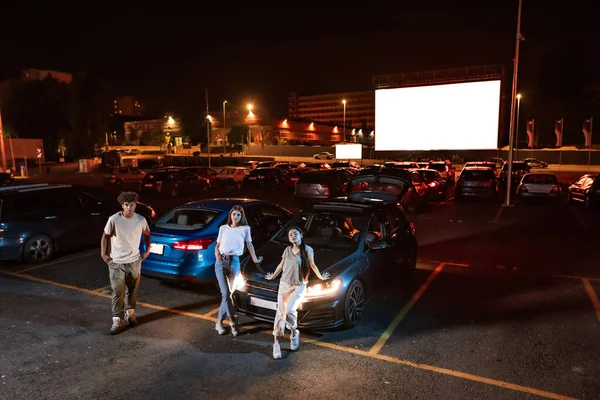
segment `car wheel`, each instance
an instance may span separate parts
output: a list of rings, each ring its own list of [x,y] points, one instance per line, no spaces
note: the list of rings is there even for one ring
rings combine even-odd
[[[23,251],[23,258],[26,263],[33,264],[37,264],[45,262],[51,259],[54,254],[54,244],[52,240],[49,236],[42,234],[37,234],[30,238],[25,244]]]
[[[360,280],[354,280],[349,287],[346,293],[344,307],[345,312],[344,319],[344,326],[347,328],[351,328],[357,325],[360,321],[365,302],[365,293],[364,286]]]

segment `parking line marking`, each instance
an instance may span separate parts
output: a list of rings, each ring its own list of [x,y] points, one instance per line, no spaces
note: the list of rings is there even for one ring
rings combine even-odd
[[[586,221],[578,211],[573,207],[568,207],[569,211],[570,210],[577,220],[582,229],[587,230],[587,225]]]
[[[423,260],[419,259],[418,262],[428,263],[437,264],[444,264],[452,266],[467,267],[471,266],[470,265],[465,263],[458,263],[446,261],[427,260]]]
[[[497,212],[493,221],[493,223],[498,223],[502,214],[504,207],[500,207]]]
[[[365,351],[353,348],[320,341],[313,339],[300,338],[301,342],[341,351],[383,361],[418,369],[429,371],[440,374],[452,376],[463,379],[521,392],[559,400],[574,400],[574,398],[525,386],[520,385],[452,370],[424,364],[418,364],[413,362],[379,354],[372,355]],[[0,270],[0,274],[4,274],[10,276],[35,282],[47,284],[107,298],[112,298],[112,296],[107,294],[39,278],[23,274]],[[217,322],[216,318],[207,317],[202,315],[155,305],[138,301],[139,305],[150,308],[174,313],[194,318],[213,322]],[[245,324],[245,329],[253,329],[257,327]]]
[[[220,307],[217,307],[217,308],[207,313],[203,314],[203,315],[207,317],[212,315],[219,311],[220,309]]]
[[[583,279],[582,279],[584,286],[590,297],[592,303],[595,309],[598,320],[600,321],[600,301],[594,289],[589,280],[589,279],[585,278]]]
[[[451,201],[456,197],[453,196],[439,203],[440,204],[446,204]]]
[[[553,275],[554,277],[571,279],[582,280],[586,279],[590,281],[596,281],[600,282],[600,278],[581,277],[579,276],[561,275]]]
[[[419,289],[412,297],[377,341],[373,347],[368,352],[369,355],[376,355],[382,348],[403,319],[414,306],[425,291],[445,266],[445,263],[440,263],[436,269],[431,273],[427,280],[423,283]]]
[[[94,292],[102,292],[104,290],[111,288],[111,285],[107,285],[109,286],[105,286],[94,290]]]
[[[26,272],[45,267],[54,265],[82,258],[98,253],[98,250],[93,250],[73,257],[64,259],[60,259],[47,263],[28,268],[22,270],[17,272],[18,273],[22,273]]]

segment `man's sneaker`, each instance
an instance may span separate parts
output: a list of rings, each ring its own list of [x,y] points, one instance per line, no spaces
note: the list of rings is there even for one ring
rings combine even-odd
[[[280,359],[282,358],[281,351],[279,343],[275,343],[273,346],[273,358],[276,359]]]
[[[232,323],[231,326],[231,332],[234,337],[238,336],[239,332],[239,328],[237,324],[236,323]]]
[[[128,326],[133,326],[137,325],[137,318],[136,318],[134,309],[127,309],[125,315],[125,325]]]
[[[113,335],[117,334],[123,331],[125,327],[125,325],[124,320],[118,317],[114,317],[112,318],[113,322],[112,326],[110,330],[110,334]]]
[[[221,322],[218,322],[215,327],[215,328],[219,335],[225,335],[227,332],[223,326]]]
[[[291,335],[290,340],[290,349],[291,351],[295,351],[298,350],[299,346],[299,338],[300,334],[299,330],[296,330],[296,335]]]

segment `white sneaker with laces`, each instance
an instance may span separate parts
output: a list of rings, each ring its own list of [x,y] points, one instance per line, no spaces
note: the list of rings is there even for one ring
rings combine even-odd
[[[227,332],[223,326],[221,322],[218,322],[215,327],[215,328],[219,335],[225,335]]]
[[[279,343],[275,343],[273,346],[273,358],[276,359],[280,359],[282,358],[281,351]]]
[[[124,320],[118,317],[113,317],[112,320],[112,325],[110,330],[110,334],[113,335],[118,334],[118,333],[122,332],[125,327],[125,325]]]
[[[296,334],[290,336],[290,350],[293,351],[297,351],[299,347],[299,338],[300,334],[299,330],[296,330]]]

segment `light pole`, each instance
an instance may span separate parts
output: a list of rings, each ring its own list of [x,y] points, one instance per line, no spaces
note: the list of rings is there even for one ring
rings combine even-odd
[[[516,120],[516,124],[515,145],[515,159],[519,160],[518,159],[518,148],[519,128],[519,120],[520,104],[522,95],[521,94],[517,94],[517,105]]]
[[[345,143],[346,141],[346,104],[346,100],[344,99],[342,100],[343,108],[343,137]]]
[[[518,67],[519,57],[520,41],[524,39],[521,34],[521,18],[522,0],[519,0],[517,22],[517,28],[513,74],[512,84],[511,103],[510,125],[509,142],[509,147],[507,175],[506,196],[504,206],[510,206],[511,187],[512,173],[513,151],[515,127],[515,120],[514,116],[517,97],[517,89]]]
[[[223,101],[223,139],[222,137],[223,143],[223,151],[225,154],[226,150],[225,140],[226,124],[226,106],[227,100]]]
[[[248,125],[249,127],[247,141],[248,151],[249,149],[251,134],[251,122],[253,117],[252,108],[253,110],[253,105],[252,103],[248,103],[247,105],[248,115]]]

